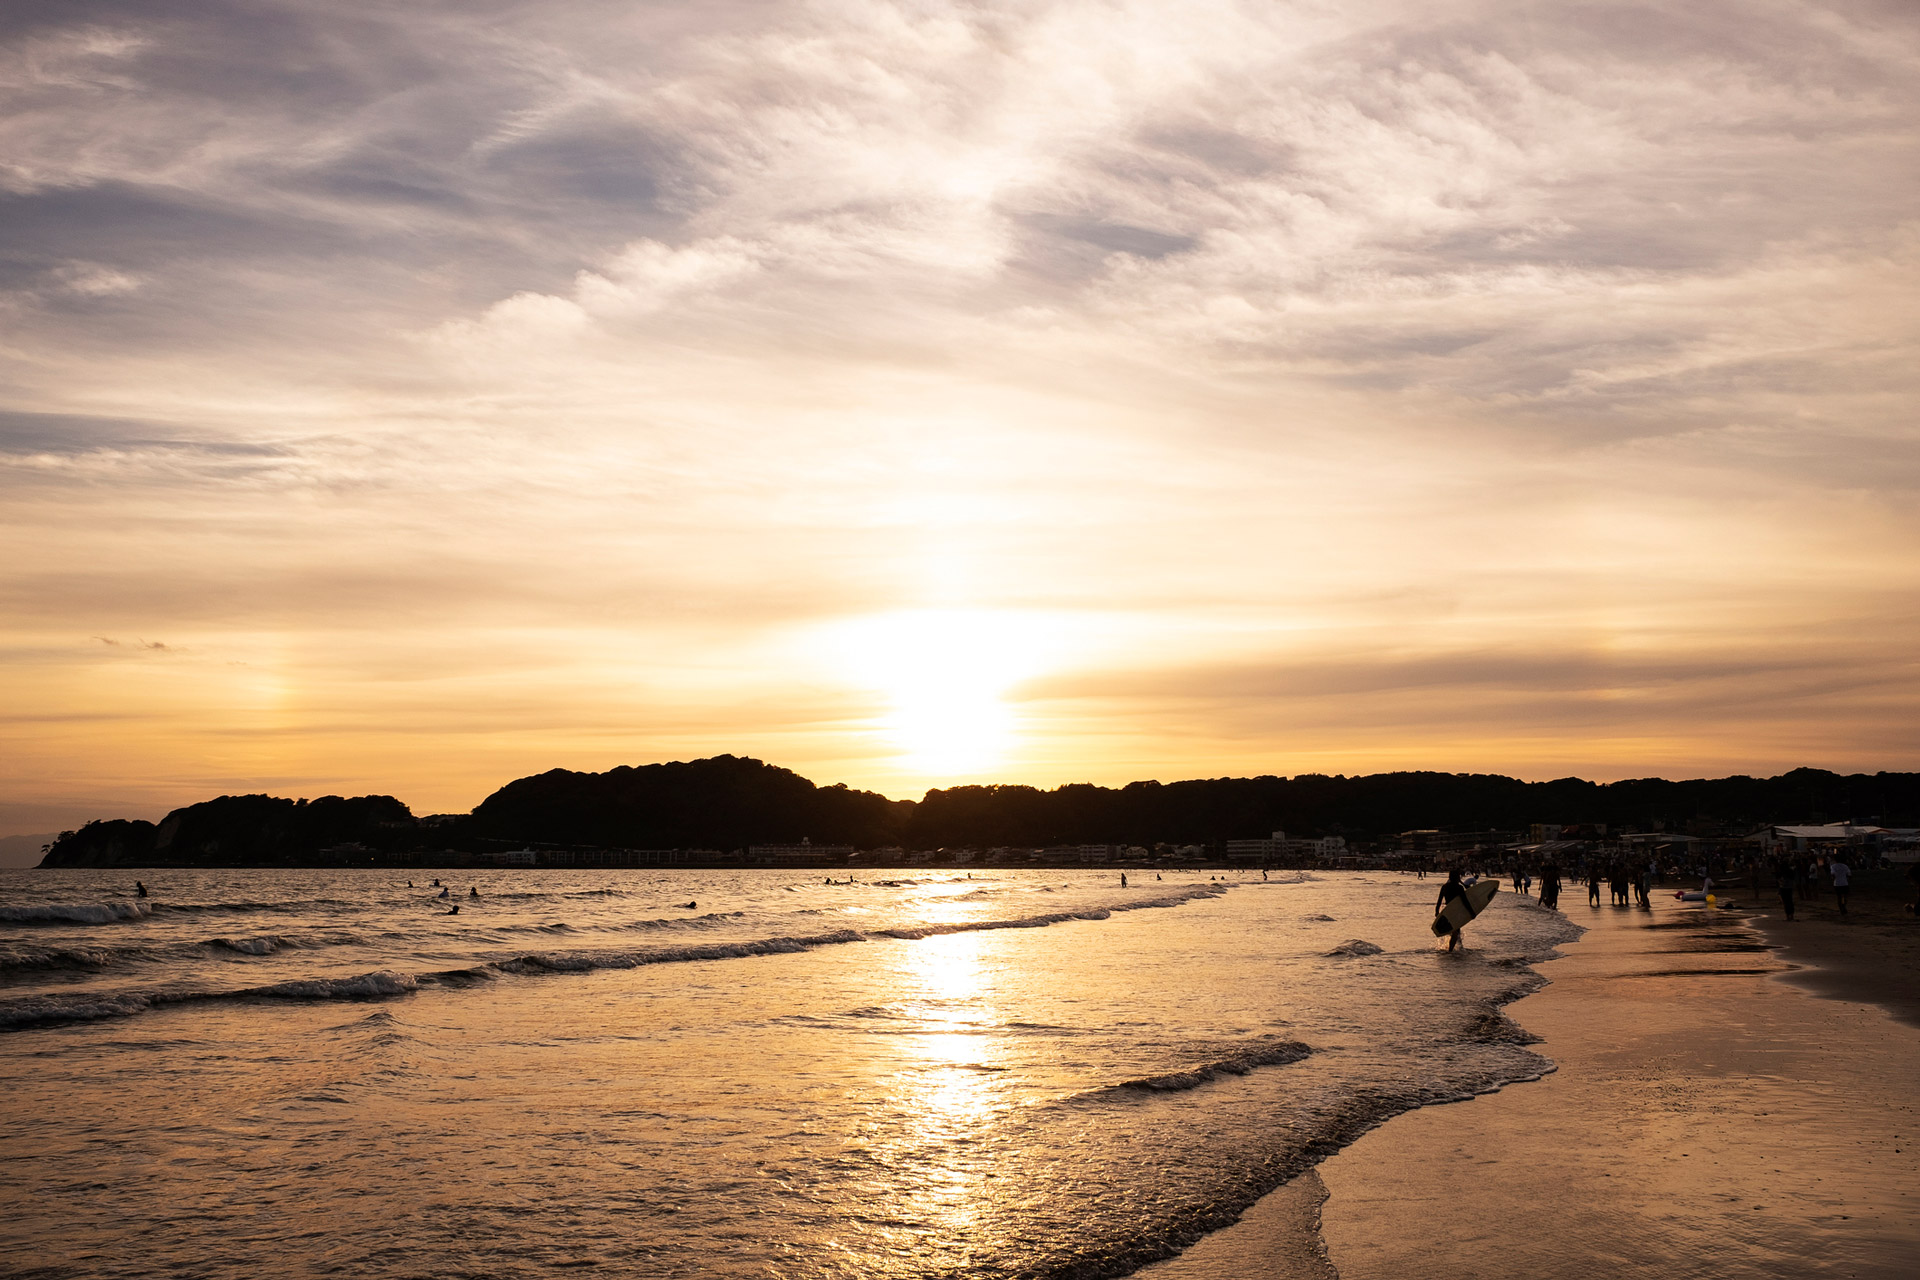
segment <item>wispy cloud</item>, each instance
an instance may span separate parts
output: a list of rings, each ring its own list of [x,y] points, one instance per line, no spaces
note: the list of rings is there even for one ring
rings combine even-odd
[[[17,787],[129,795],[128,778],[349,775],[458,808],[489,773],[743,748],[904,792],[925,781],[889,754],[872,694],[806,656],[819,628],[900,610],[1047,611],[1077,643],[1027,695],[1008,777],[1114,777],[1417,757],[1525,772],[1544,760],[1635,773],[1690,716],[1686,751],[1734,763],[1911,763],[1912,621],[1882,604],[1920,588],[1913,409],[1920,330],[1920,20],[1898,1],[1547,5],[1508,3],[630,4],[593,0],[491,6],[223,3],[184,7],[92,0],[11,15],[0,26],[0,484],[12,557],[0,575],[20,717],[120,708],[144,726],[105,752],[85,727],[34,739],[47,767]],[[85,636],[168,635],[167,687],[88,675]],[[435,771],[366,748],[396,699],[443,742]]]

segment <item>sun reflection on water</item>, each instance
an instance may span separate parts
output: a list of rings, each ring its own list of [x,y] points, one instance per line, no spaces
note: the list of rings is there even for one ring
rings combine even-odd
[[[915,1170],[901,1214],[958,1240],[979,1230],[989,1204],[984,1186],[993,1122],[1005,1105],[995,1097],[994,1079],[1005,1066],[996,1028],[1000,1012],[985,996],[986,974],[982,956],[983,934],[961,933],[921,939],[902,948],[899,978],[905,1013],[924,1028],[901,1037],[902,1059],[896,1082],[896,1101],[907,1118],[902,1154]]]

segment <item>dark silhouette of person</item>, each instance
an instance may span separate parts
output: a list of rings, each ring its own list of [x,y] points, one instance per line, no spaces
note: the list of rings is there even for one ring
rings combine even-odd
[[[1448,880],[1441,886],[1436,903],[1436,914],[1444,910],[1454,900],[1464,896],[1465,888],[1461,881],[1460,873],[1457,867],[1449,870]],[[1450,930],[1448,948],[1450,952],[1461,946],[1463,941],[1460,929],[1456,927]]]
[[[1128,882],[1126,874],[1123,872],[1120,876],[1120,887],[1127,887]]]
[[[136,880],[136,896],[143,899],[148,897],[148,891],[143,882]]]
[[[1790,922],[1795,919],[1795,881],[1797,877],[1797,869],[1788,861],[1783,859],[1776,863],[1775,870],[1777,885],[1782,907],[1786,920]]]
[[[480,897],[476,886],[470,886],[470,898],[476,899]]]
[[[459,904],[456,902],[450,905],[449,915],[457,915],[460,909]]]

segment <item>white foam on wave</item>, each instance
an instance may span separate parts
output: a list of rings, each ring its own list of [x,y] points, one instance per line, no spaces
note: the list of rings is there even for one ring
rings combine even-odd
[[[391,970],[380,970],[352,977],[296,980],[249,989],[232,994],[239,998],[257,997],[262,998],[304,1000],[351,1000],[384,998],[409,994],[417,990],[419,983],[415,976]]]
[[[137,992],[35,995],[0,1001],[0,1031],[17,1031],[44,1025],[130,1016],[164,1005],[257,999],[304,1001],[356,1000],[382,999],[411,994],[420,985],[414,976],[387,969],[350,977],[307,979],[233,990],[171,989]]]
[[[819,935],[775,938],[738,942],[639,949],[549,952],[530,953],[490,963],[490,968],[509,973],[549,972],[584,972],[606,969],[625,969],[657,964],[798,953],[815,947],[865,941],[867,936],[853,930],[843,930]]]
[[[21,906],[0,906],[0,922],[27,924],[106,924],[141,920],[151,915],[152,905],[141,901],[76,904],[52,904]]]
[[[900,926],[873,930],[871,935],[911,940],[957,933],[1012,928],[1037,928],[1074,921],[1096,921],[1109,919],[1115,913],[1137,910],[1175,907],[1197,899],[1216,897],[1226,890],[1221,885],[1194,888],[1139,901],[1114,903],[1072,911],[1053,912],[1021,917]]]
[[[1117,1091],[1174,1092],[1190,1090],[1225,1076],[1246,1076],[1259,1067],[1285,1065],[1301,1061],[1312,1054],[1310,1047],[1297,1041],[1278,1041],[1253,1045],[1242,1052],[1184,1070],[1131,1080],[1080,1096],[1087,1097],[1113,1096]]]

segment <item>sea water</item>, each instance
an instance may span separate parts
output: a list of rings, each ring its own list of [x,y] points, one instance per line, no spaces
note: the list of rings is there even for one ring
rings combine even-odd
[[[1452,955],[1428,931],[1436,882],[1388,874],[1129,873],[1049,870],[827,874],[784,870],[448,872],[449,897],[393,871],[154,870],[141,900],[127,871],[0,872],[0,1273],[23,1276],[547,1276],[560,1269],[640,1277],[1098,1277],[1123,1275],[1178,1250],[1393,1113],[1484,1092],[1551,1069],[1498,1007],[1539,985],[1530,965],[1577,931],[1528,900],[1502,893]]]

